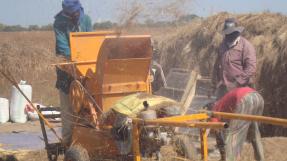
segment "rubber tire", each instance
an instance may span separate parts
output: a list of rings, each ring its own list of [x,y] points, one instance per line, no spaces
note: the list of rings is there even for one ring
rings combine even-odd
[[[197,160],[198,158],[198,153],[193,141],[191,137],[184,135],[176,135],[174,139],[174,146],[175,150],[177,153],[179,155],[191,160]]]
[[[70,147],[68,147],[70,148],[66,151],[64,161],[90,161],[90,159],[88,153],[86,149],[79,145],[74,145]]]

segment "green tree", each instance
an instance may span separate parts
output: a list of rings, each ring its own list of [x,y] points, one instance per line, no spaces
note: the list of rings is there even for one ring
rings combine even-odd
[[[52,31],[53,29],[53,25],[52,24],[48,24],[48,25],[41,26],[40,30],[43,31]]]
[[[40,29],[38,25],[30,25],[28,28],[29,31],[36,31]]]
[[[12,26],[5,26],[3,30],[5,32],[9,32],[22,31],[26,31],[27,29],[19,25],[14,25]]]
[[[0,24],[0,31],[4,31],[3,30],[5,27],[5,25],[1,23]]]
[[[93,27],[95,30],[100,29],[110,29],[116,26],[117,26],[117,24],[110,21],[105,21],[103,22],[98,23],[100,22],[98,22],[93,25]]]

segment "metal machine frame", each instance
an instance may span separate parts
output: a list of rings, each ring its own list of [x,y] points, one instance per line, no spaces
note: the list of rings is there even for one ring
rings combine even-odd
[[[39,115],[39,119],[44,142],[45,144],[45,148],[47,152],[47,154],[49,161],[57,161],[59,155],[65,154],[65,149],[66,149],[64,145],[60,142],[54,143],[49,143],[49,139],[47,135],[47,132],[45,126],[44,120]],[[40,113],[41,113],[44,111],[60,111],[60,108],[56,107],[52,107],[40,108],[39,104],[37,107],[37,108]],[[48,119],[54,119],[61,118],[61,114],[47,114],[45,115],[43,114],[44,117]]]
[[[215,129],[227,128],[229,126],[227,124],[220,122],[216,123],[206,122],[206,121],[209,117],[207,114],[203,113],[199,114],[195,114],[182,116],[178,116],[162,118],[154,120],[147,120],[133,119],[133,147],[134,161],[141,161],[140,148],[139,142],[140,130],[140,126],[146,125],[167,126],[179,127],[194,128],[200,128],[201,151],[202,160],[207,161],[208,159],[208,153],[207,134],[207,130],[208,128]]]

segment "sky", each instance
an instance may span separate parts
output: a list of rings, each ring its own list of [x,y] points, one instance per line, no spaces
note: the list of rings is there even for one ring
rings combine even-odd
[[[85,12],[91,16],[93,22],[99,22],[107,20],[114,21],[118,20],[125,7],[132,2],[136,1],[143,4],[144,12],[145,14],[159,10],[162,6],[166,6],[175,1],[185,1],[186,3],[182,6],[180,6],[185,13],[195,14],[204,17],[224,11],[235,13],[250,13],[266,11],[287,14],[287,0],[81,0],[83,7],[84,5]],[[1,3],[0,8],[0,23],[11,25],[20,25],[24,26],[33,25],[44,25],[53,23],[54,17],[61,9],[61,0],[0,0]],[[161,17],[170,16],[168,13],[161,13]],[[149,18],[159,14],[156,12],[151,16],[149,14]]]

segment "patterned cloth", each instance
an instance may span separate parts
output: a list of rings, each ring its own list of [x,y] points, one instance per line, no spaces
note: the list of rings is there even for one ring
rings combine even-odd
[[[79,12],[80,13],[78,21],[80,19],[82,19],[80,18],[84,16],[84,11],[82,6],[79,0],[65,0],[62,2],[62,6],[63,10],[62,11],[66,14],[71,16],[72,15],[76,12]]]
[[[261,138],[257,122],[251,122],[240,120],[222,120],[229,123],[229,128],[223,131],[217,132],[217,142],[223,161],[240,161],[240,154],[245,140],[251,141],[255,153],[255,157],[257,161],[264,161],[263,147],[261,142]],[[264,101],[261,95],[256,92],[252,92],[243,97],[241,101],[237,105],[234,113],[243,114],[262,115],[264,107]]]

